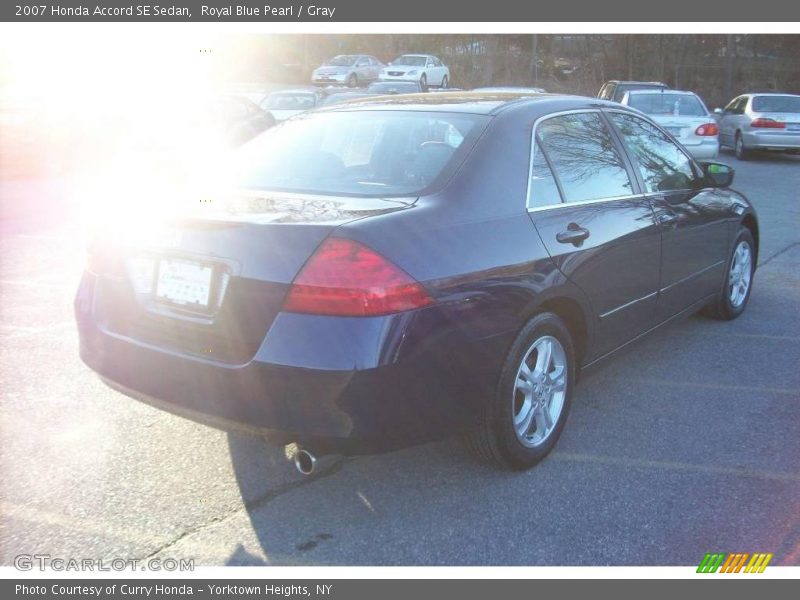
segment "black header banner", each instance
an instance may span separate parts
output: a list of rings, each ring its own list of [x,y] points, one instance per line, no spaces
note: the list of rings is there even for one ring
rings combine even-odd
[[[739,0],[724,2],[698,2],[694,0],[673,0],[661,3],[643,2],[639,0],[608,0],[601,2],[582,0],[562,0],[558,2],[509,0],[494,0],[487,2],[408,0],[401,2],[379,2],[375,0],[321,0],[317,3],[286,0],[239,0],[235,2],[215,2],[211,0],[173,0],[140,2],[127,0],[10,0],[0,3],[0,21],[19,22],[320,22],[432,22],[441,23],[464,22],[705,22],[713,23],[800,22],[800,3],[783,0],[761,0],[756,4]]]

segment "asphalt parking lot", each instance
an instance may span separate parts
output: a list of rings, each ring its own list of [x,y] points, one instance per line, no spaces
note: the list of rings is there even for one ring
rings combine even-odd
[[[0,563],[10,565],[16,555],[41,553],[74,558],[194,558],[197,565],[329,564],[334,565],[697,565],[706,552],[774,552],[773,564],[800,565],[800,180],[800,157],[760,156],[742,164],[725,152],[721,158],[738,168],[734,186],[752,198],[760,216],[762,245],[750,307],[740,319],[728,324],[694,316],[656,334],[580,383],[568,426],[555,452],[534,470],[523,473],[501,472],[477,462],[454,440],[380,456],[325,460],[318,474],[306,479],[297,474],[279,450],[258,439],[230,435],[160,412],[108,389],[79,361],[71,301],[83,262],[82,238],[60,182],[10,181],[0,186],[3,215],[0,243],[0,513]],[[17,211],[24,202],[47,210]]]

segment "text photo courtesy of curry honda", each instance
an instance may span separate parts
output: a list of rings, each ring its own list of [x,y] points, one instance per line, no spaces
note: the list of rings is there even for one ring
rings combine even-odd
[[[712,488],[763,501],[765,481],[775,483],[777,500],[764,507],[760,532],[699,507],[693,527],[712,532],[724,527],[726,544],[769,543],[775,565],[800,563],[800,549],[786,531],[798,508],[799,416],[787,400],[800,396],[797,186],[800,181],[800,35],[355,34],[186,33],[154,29],[145,49],[119,33],[99,31],[71,40],[3,39],[0,159],[2,223],[3,358],[2,503],[10,524],[2,562],[24,552],[27,535],[39,551],[112,552],[114,519],[133,511],[120,555],[135,558],[165,546],[209,564],[697,564],[716,542],[677,525],[682,498],[709,508]],[[444,549],[446,535],[417,507],[417,526],[401,515],[374,522],[381,535],[402,537],[393,550],[347,537],[351,496],[373,516],[399,513],[400,498],[372,497],[360,482],[397,477],[415,491],[435,477],[492,515],[492,489],[510,506],[510,522],[476,520],[477,531],[515,540],[527,551]],[[623,554],[613,542],[587,551],[570,520],[578,519],[589,538],[620,540],[620,516],[596,523],[583,501],[592,486],[613,505],[622,489],[631,492],[630,526],[643,535]],[[295,530],[275,512],[271,497],[299,498],[302,481],[313,499],[349,506],[324,529]],[[579,514],[551,512],[539,543],[510,524],[534,518],[520,487],[535,488],[545,505],[580,506]],[[45,511],[55,532],[91,517],[97,527],[64,538],[38,529]],[[431,529],[431,553],[402,538],[421,523]],[[159,489],[185,489],[186,510],[167,504]],[[749,514],[753,503],[725,503],[732,515]],[[742,444],[761,449],[751,457],[732,457]],[[465,532],[466,523],[448,517],[441,527]],[[224,515],[236,500],[246,507],[235,519]],[[443,490],[424,492],[435,511]],[[97,489],[83,501],[68,490]],[[301,522],[303,501],[287,510]],[[648,491],[667,488],[661,502]],[[35,457],[42,447],[56,462]]]

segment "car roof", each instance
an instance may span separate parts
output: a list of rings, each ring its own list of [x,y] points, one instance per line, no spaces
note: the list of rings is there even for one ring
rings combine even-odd
[[[434,55],[428,54],[407,53],[401,53],[399,56],[423,57],[431,57]]]
[[[625,93],[632,95],[649,95],[672,94],[689,94],[697,96],[698,95],[694,92],[686,90],[664,89],[639,89],[635,90],[630,90]]]
[[[539,94],[504,92],[496,93],[453,92],[445,94],[426,93],[379,96],[349,103],[345,105],[335,105],[318,109],[323,112],[362,110],[394,110],[494,115],[511,108],[538,104],[545,112],[555,112],[559,110],[605,107],[620,109],[620,104],[595,98],[555,94]]]
[[[654,81],[646,81],[624,80],[610,80],[605,83],[614,83],[620,85],[640,84],[651,85],[656,85],[660,86],[669,87],[662,82]]]
[[[800,97],[800,95],[796,94],[789,93],[771,92],[767,93],[755,92],[743,94],[740,96],[785,96]]]
[[[268,94],[268,96],[283,94],[308,94],[316,95],[320,92],[315,89],[307,89],[300,88],[298,89],[290,89],[276,90]]]

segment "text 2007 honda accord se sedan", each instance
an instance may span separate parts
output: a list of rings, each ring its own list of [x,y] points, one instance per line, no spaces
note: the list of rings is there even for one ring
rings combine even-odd
[[[237,190],[220,211],[168,222],[148,243],[128,244],[112,237],[95,241],[75,302],[82,359],[116,389],[170,411],[223,428],[248,430],[300,449],[299,469],[310,471],[316,453],[364,453],[384,451],[462,433],[479,454],[513,469],[531,468],[553,448],[565,424],[578,375],[633,340],[680,315],[704,308],[721,319],[735,319],[747,305],[757,257],[759,234],[755,211],[742,195],[729,189],[734,171],[720,163],[699,164],[662,129],[636,110],[594,99],[548,95],[525,97],[452,93],[380,98],[303,115],[267,132],[244,147],[236,161]]]

